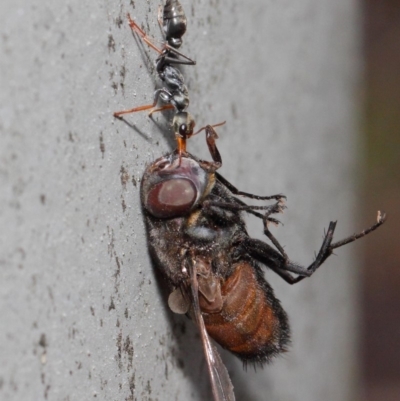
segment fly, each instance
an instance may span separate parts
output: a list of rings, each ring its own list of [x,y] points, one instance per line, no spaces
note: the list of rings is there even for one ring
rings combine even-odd
[[[259,196],[241,192],[216,171],[223,164],[215,142],[215,129],[209,125],[205,128],[207,142],[213,161],[203,161],[184,151],[182,156],[176,151],[159,158],[148,166],[144,173],[141,185],[141,200],[147,227],[150,254],[169,284],[170,292],[168,303],[173,312],[189,315],[199,328],[211,380],[214,401],[234,400],[233,388],[225,368],[216,349],[210,342],[209,337],[247,363],[263,364],[287,349],[290,333],[287,315],[263,274],[263,267],[269,268],[290,284],[295,284],[312,275],[335,250],[364,236],[378,228],[385,220],[385,215],[378,212],[377,222],[366,230],[333,243],[336,222],[331,221],[315,260],[306,268],[292,261],[269,229],[269,224],[278,222],[273,216],[283,211],[284,195]],[[271,241],[273,246],[248,235],[242,212],[250,213],[262,219],[265,234]],[[276,200],[272,205],[249,206],[236,196],[260,200]]]

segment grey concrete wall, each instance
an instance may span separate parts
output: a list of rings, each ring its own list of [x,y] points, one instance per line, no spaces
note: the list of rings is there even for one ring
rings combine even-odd
[[[1,0],[0,9],[0,320],[0,400],[11,401],[64,400],[209,400],[208,385],[198,334],[188,319],[170,314],[164,302],[166,296],[149,260],[139,200],[139,181],[146,164],[173,146],[167,116],[159,115],[151,122],[144,113],[129,116],[126,123],[113,119],[111,112],[151,101],[156,79],[152,64],[156,54],[134,39],[124,17],[128,11],[153,36],[160,38],[156,19],[158,1]],[[355,86],[359,72],[357,41],[357,2],[344,0],[237,1],[182,0],[190,22],[182,51],[197,60],[198,66],[183,68],[191,93],[191,109],[199,125],[228,121],[220,130],[219,146],[224,160],[223,175],[243,190],[260,194],[286,193],[289,207],[282,219],[285,225],[273,230],[294,260],[307,264],[311,261],[329,221],[339,218],[338,236],[355,231],[352,211],[355,198],[354,161],[355,154]],[[232,375],[238,400],[303,401],[353,401],[357,372],[355,359],[357,264],[351,249],[340,249],[313,278],[291,288],[268,271],[266,275],[291,318],[293,342],[290,352],[264,369],[243,371],[240,363],[227,353],[222,354]],[[191,152],[207,157],[203,136],[190,142]],[[262,239],[261,222],[249,219],[250,232]]]

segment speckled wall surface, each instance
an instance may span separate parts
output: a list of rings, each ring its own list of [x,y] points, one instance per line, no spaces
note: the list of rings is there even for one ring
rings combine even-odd
[[[111,117],[114,111],[151,102],[156,78],[153,67],[154,53],[134,38],[126,22],[127,11],[153,36],[160,38],[157,17],[158,1],[99,1],[2,0],[0,7],[0,312],[0,399],[9,401],[66,400],[204,400],[209,398],[209,386],[198,336],[190,320],[170,314],[166,305],[162,282],[155,273],[148,256],[139,198],[140,179],[146,164],[173,146],[168,114],[148,119],[145,113],[128,116],[125,123]],[[329,221],[338,219],[338,237],[356,231],[353,218],[355,194],[355,86],[359,75],[357,9],[353,0],[239,1],[181,0],[189,20],[182,51],[197,60],[197,66],[183,68],[191,98],[191,110],[200,126],[225,120],[228,124],[218,129],[223,162],[222,174],[244,191],[263,194],[286,193],[288,209],[281,218],[285,225],[273,230],[293,259],[304,264],[311,263]],[[357,265],[350,248],[340,250],[314,277],[292,288],[268,271],[268,276],[291,319],[294,343],[289,353],[264,369],[244,371],[232,355],[222,354],[233,379],[238,400],[305,401],[351,401],[357,375],[355,360]],[[203,136],[191,141],[191,152],[208,158]],[[250,232],[262,239],[262,223],[249,219]]]

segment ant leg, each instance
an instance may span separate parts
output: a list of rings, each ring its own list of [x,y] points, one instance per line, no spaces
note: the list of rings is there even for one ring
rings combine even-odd
[[[146,44],[160,54],[162,53],[162,50],[155,46],[149,38],[147,34],[132,20],[129,13],[127,15],[129,24],[132,30],[137,33]]]
[[[147,34],[133,21],[128,12],[128,21],[131,28],[134,32],[136,32],[147,45],[160,54],[163,54],[163,49],[158,48],[149,38]],[[183,54],[176,49],[165,43],[164,49],[167,49],[170,53],[174,53],[178,56],[186,60],[176,59],[168,57],[165,57],[165,61],[171,64],[196,65],[196,61],[193,60]],[[160,26],[165,39],[165,34],[163,30],[161,24]]]
[[[170,109],[174,109],[174,106],[171,104],[167,104],[158,108],[156,108],[150,111],[149,116],[150,117],[151,117],[153,113],[162,111]]]
[[[196,61],[193,60],[182,54],[175,51],[170,51],[181,55],[187,60],[183,60],[178,58],[167,57],[169,56],[164,57],[164,62],[168,64],[183,65],[196,65]],[[168,48],[169,48],[169,46],[165,46]],[[174,50],[176,49],[171,48]]]
[[[121,115],[126,114],[142,111],[154,108],[156,106],[157,102],[154,102],[154,103],[147,105],[145,105],[134,108],[113,113],[113,116],[117,118],[120,118]]]
[[[175,64],[192,65],[196,65],[196,61],[191,59],[176,49],[167,44],[166,43],[165,48],[171,53],[173,53],[182,58],[186,60],[183,60],[179,58],[174,58],[166,56],[165,59],[169,64]]]
[[[222,166],[222,159],[218,149],[214,140],[218,139],[218,135],[214,128],[225,124],[225,121],[217,124],[211,125],[207,125],[203,127],[196,132],[191,134],[188,138],[198,134],[204,130],[206,131],[206,141],[208,148],[213,160],[213,162],[204,161],[200,160],[196,160],[202,165],[202,167],[211,172],[214,172]]]
[[[151,117],[153,113],[158,112],[169,109],[173,109],[174,107],[173,105],[169,104],[163,106],[158,108],[153,108],[156,106],[157,102],[150,104],[141,106],[127,110],[116,112],[114,112],[113,116],[117,118],[121,118],[120,116],[124,114],[128,114],[130,113],[152,109],[147,116]]]
[[[163,26],[163,6],[161,5],[158,6],[157,20],[161,31],[164,39],[164,41],[166,36]]]
[[[225,186],[226,186],[233,195],[237,195],[244,196],[251,199],[264,200],[273,200],[271,199],[277,200],[286,199],[286,195],[280,194],[269,196],[261,196],[248,193],[239,190],[232,184],[223,177],[218,173],[216,173],[217,177],[218,180]]]
[[[212,158],[213,160],[212,162],[200,160],[199,163],[203,168],[210,172],[214,172],[222,166],[222,159],[218,149],[216,145],[215,141],[218,137],[218,136],[212,125],[208,125],[205,127],[206,135],[206,142]]]
[[[171,96],[169,92],[164,89],[159,89],[155,91],[153,104],[151,104],[140,106],[134,108],[113,113],[114,117],[119,118],[120,118],[121,115],[126,114],[152,109],[149,114],[150,117],[154,112],[162,111],[162,110],[174,108],[174,106],[170,104],[163,106],[159,108],[155,108],[162,93],[166,96],[165,100],[168,104],[168,100]]]
[[[222,159],[219,151],[216,145],[216,144],[215,140],[218,139],[218,135],[213,127],[214,126],[208,125],[205,130],[206,130],[206,142],[210,153],[214,163],[217,166],[216,169],[220,168],[222,165]]]

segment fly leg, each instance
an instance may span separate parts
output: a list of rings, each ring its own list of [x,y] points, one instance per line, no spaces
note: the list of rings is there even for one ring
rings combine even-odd
[[[239,190],[232,184],[223,177],[218,173],[216,173],[217,178],[233,195],[237,195],[246,197],[251,199],[262,200],[279,200],[286,199],[286,196],[282,194],[273,195],[269,196],[261,196],[248,193]]]
[[[203,208],[215,207],[221,209],[233,211],[245,211],[250,213],[257,210],[264,211],[264,214],[259,213],[255,214],[263,219],[272,214],[282,213],[284,206],[279,202],[274,203],[276,204],[263,206],[252,205],[248,205],[243,202],[229,202],[217,200],[205,200],[202,204]],[[279,221],[271,218],[267,217],[268,220],[279,223]]]
[[[269,227],[269,223],[271,223],[277,225],[281,222],[280,221],[270,217],[271,214],[282,213],[285,206],[280,203],[282,202],[278,201],[274,206],[275,206],[275,210],[267,211],[266,212],[262,217],[263,222],[264,226],[264,233],[279,251],[286,261],[290,260],[289,259],[286,253],[283,248],[273,234],[270,232]]]
[[[244,196],[251,199],[264,200],[269,200],[274,199],[279,201],[274,205],[272,209],[268,207],[263,210],[266,210],[265,214],[258,213],[256,210],[261,210],[254,207],[248,207],[245,203],[238,199],[237,198],[238,203],[243,204],[244,208],[242,209],[249,213],[254,215],[262,219],[264,224],[264,233],[281,253],[284,258],[288,260],[288,258],[283,248],[277,240],[272,234],[269,229],[268,224],[271,223],[277,225],[281,222],[280,221],[270,217],[271,214],[281,213],[285,207],[282,203],[286,199],[286,195],[280,194],[269,196],[261,196],[248,193],[239,190],[222,176],[218,173],[216,173],[217,178],[221,184],[225,186],[233,195],[237,195]]]
[[[295,284],[302,280],[306,277],[310,277],[324,262],[333,252],[334,249],[338,248],[365,236],[379,227],[385,222],[386,216],[378,212],[377,222],[368,228],[357,234],[352,235],[342,240],[332,243],[334,231],[336,226],[336,222],[330,222],[329,226],[320,249],[314,261],[306,268],[289,260],[285,253],[278,248],[278,252],[267,244],[259,240],[249,238],[245,240],[244,245],[247,252],[253,257],[270,268],[281,277],[290,284]],[[297,274],[297,276],[293,276],[289,273]]]
[[[226,189],[234,195],[241,195],[252,199],[263,200],[279,200],[274,205],[262,206],[257,206],[249,205],[240,199],[234,196],[229,196],[229,202],[218,202],[218,206],[214,200],[213,204],[222,208],[239,211],[244,211],[257,217],[263,220],[265,226],[268,222],[278,225],[279,221],[269,216],[272,214],[281,213],[286,208],[283,202],[286,196],[280,194],[269,196],[263,196],[255,195],[240,191],[222,176],[217,172],[215,173],[218,183],[217,187],[221,187]],[[213,157],[214,160],[218,160],[222,164],[222,160],[214,141],[207,141],[210,153]],[[221,199],[228,199],[222,193],[221,195]],[[217,134],[214,132],[211,138],[215,138]],[[256,211],[258,210],[265,211],[263,214]],[[206,129],[205,127],[200,130]]]
[[[284,256],[278,247],[279,252],[264,242],[259,240],[250,238],[246,240],[244,246],[247,252],[253,257],[268,267],[290,284],[294,284],[312,275],[315,271],[332,253],[331,243],[336,224],[336,222],[331,222],[328,229],[319,252],[314,262],[307,268],[290,261],[284,252]],[[291,273],[298,274],[294,277]]]
[[[261,206],[263,207],[248,205],[240,199],[233,197],[234,202],[229,204],[228,208],[244,211],[257,217],[263,220],[266,212],[268,216],[274,213],[281,213],[285,207],[281,202],[277,202],[277,203],[271,206]],[[277,220],[272,218],[267,219],[274,224],[278,224],[281,223]],[[267,210],[263,214],[256,211],[257,210]],[[275,207],[276,211],[271,213],[271,207]],[[279,210],[277,209],[279,205]],[[234,206],[231,205],[236,205]]]

